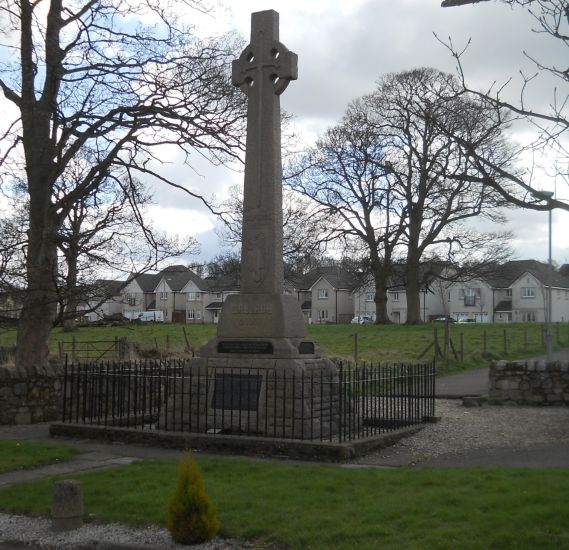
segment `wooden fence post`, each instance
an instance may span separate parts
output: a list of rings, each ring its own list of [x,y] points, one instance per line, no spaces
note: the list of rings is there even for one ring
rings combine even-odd
[[[435,354],[435,359],[437,356],[441,356],[440,347],[439,348],[438,337],[438,331],[436,327],[434,328],[433,337],[434,348]]]
[[[355,364],[357,367],[358,361],[358,334],[356,333],[354,333],[354,358]]]
[[[556,341],[558,345],[561,343],[560,340],[560,323],[558,322],[556,322]]]
[[[486,329],[484,329],[483,334],[483,354],[486,355],[487,353],[487,333]]]
[[[464,361],[464,335],[461,331],[460,336],[460,360],[463,361]]]
[[[508,352],[507,332],[507,329],[504,329],[503,332],[503,342],[504,354],[506,355]]]

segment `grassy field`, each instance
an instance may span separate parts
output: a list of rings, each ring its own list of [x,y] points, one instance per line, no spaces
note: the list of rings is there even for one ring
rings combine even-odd
[[[373,549],[377,548],[408,549],[484,549],[488,548],[551,549],[569,548],[569,507],[565,504],[569,489],[569,476],[563,470],[485,469],[414,470],[345,469],[333,466],[286,465],[243,459],[199,457],[209,496],[217,506],[222,524],[221,536],[268,541],[294,549]],[[119,468],[76,476],[83,484],[86,514],[95,520],[164,524],[167,503],[175,485],[177,463],[170,461],[146,461]],[[41,514],[49,514],[53,479],[0,489],[0,510]]]
[[[66,446],[33,443],[8,440],[2,440],[0,443],[0,473],[8,472],[13,470],[28,469],[48,464],[58,463],[69,459],[78,454],[78,450]]]
[[[434,347],[427,349],[433,343],[436,330],[439,346],[444,347],[444,325],[427,324],[418,326],[390,325],[386,326],[370,325],[311,325],[307,327],[308,334],[326,355],[354,361],[357,334],[358,361],[415,361],[422,357],[427,360],[433,357]],[[437,360],[440,372],[453,371],[486,366],[491,359],[498,358],[515,359],[545,354],[542,337],[543,325],[538,323],[524,324],[455,324],[450,326],[453,349],[449,349],[448,360]],[[51,353],[57,357],[60,342],[65,342],[65,350],[71,350],[71,342],[74,337],[78,348],[82,346],[82,342],[108,342],[107,348],[118,338],[126,338],[128,342],[135,343],[145,354],[157,350],[157,354],[182,354],[186,346],[186,336],[193,348],[198,348],[215,335],[216,326],[210,325],[145,324],[110,327],[85,327],[70,333],[57,328],[52,332]],[[557,348],[569,346],[569,324],[554,325],[554,341]],[[15,341],[15,329],[0,331],[0,347],[13,345]]]

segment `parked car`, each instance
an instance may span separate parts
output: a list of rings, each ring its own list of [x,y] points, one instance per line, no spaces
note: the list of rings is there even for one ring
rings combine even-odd
[[[371,324],[373,323],[373,319],[371,315],[358,315],[360,316],[356,316],[351,320],[351,324]]]
[[[163,311],[159,310],[152,310],[139,313],[136,319],[141,322],[164,322],[164,315]]]
[[[438,323],[444,323],[448,321],[449,323],[453,323],[457,322],[451,317],[438,317],[433,320],[433,322]]]
[[[458,320],[458,323],[462,323],[460,324],[467,323],[475,323],[476,321],[476,319],[472,318],[462,318]]]

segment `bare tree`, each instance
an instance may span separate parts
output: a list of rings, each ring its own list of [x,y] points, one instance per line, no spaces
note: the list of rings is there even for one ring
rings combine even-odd
[[[74,329],[78,306],[81,302],[83,311],[97,308],[106,297],[101,291],[99,280],[101,273],[142,273],[169,258],[199,252],[199,245],[193,237],[182,240],[158,232],[146,221],[141,227],[140,220],[145,208],[151,200],[141,183],[134,180],[128,187],[113,178],[109,178],[88,196],[75,203],[64,222],[59,234],[58,247],[62,257],[60,262],[58,289],[59,305],[57,323],[62,324],[68,329]],[[152,244],[144,237],[145,233],[152,236]],[[133,203],[137,211],[132,208]]]
[[[177,19],[173,9],[175,2],[78,0],[52,0],[45,2],[26,0],[0,0],[0,11],[7,22],[3,58],[15,61],[0,68],[0,83],[8,113],[17,112],[14,120],[7,122],[2,138],[3,149],[0,161],[3,174],[18,177],[23,170],[29,201],[29,219],[27,261],[27,292],[19,323],[16,362],[22,366],[46,364],[50,333],[56,310],[57,252],[57,233],[76,204],[89,195],[104,181],[112,168],[128,180],[143,176],[174,186],[202,200],[182,179],[168,178],[159,171],[159,158],[164,146],[175,147],[189,164],[197,153],[219,163],[235,157],[242,148],[243,101],[231,87],[228,76],[228,63],[235,49],[229,39],[202,41]],[[56,197],[54,190],[72,160],[84,149],[91,151],[95,161],[81,182],[66,194]],[[193,9],[204,9],[200,0],[185,0],[184,6]],[[143,18],[152,21],[152,27],[141,24]]]
[[[506,204],[492,188],[485,185],[467,150],[453,135],[460,136],[465,143],[477,142],[482,155],[493,156],[498,167],[512,162],[509,150],[501,138],[500,127],[491,116],[495,113],[462,94],[455,77],[431,69],[417,70],[387,75],[381,79],[375,92],[351,103],[341,125],[329,130],[313,151],[304,157],[293,180],[295,188],[335,214],[341,222],[334,227],[337,235],[350,242],[355,239],[364,245],[369,256],[370,273],[374,276],[377,323],[389,322],[386,304],[394,260],[404,258],[408,324],[421,322],[420,309],[421,263],[432,248],[469,246],[474,242],[481,243],[482,239],[463,227],[463,220],[483,215],[491,219],[501,219],[494,207]]]
[[[397,199],[392,186],[393,179],[386,167],[386,160],[381,137],[374,125],[369,123],[368,113],[362,101],[355,101],[348,109],[340,124],[328,130],[312,150],[305,154],[291,170],[287,183],[295,190],[305,195],[318,204],[329,214],[331,234],[344,241],[347,249],[353,248],[353,243],[364,248],[369,260],[369,270],[373,277],[375,286],[376,324],[390,322],[387,312],[387,294],[394,252],[404,228],[403,219],[396,210]]]
[[[485,158],[491,157],[495,165],[502,168],[512,166],[511,150],[502,136],[501,126],[494,121],[494,110],[488,110],[479,102],[461,94],[459,84],[455,77],[433,69],[422,68],[416,70],[387,75],[380,80],[376,92],[364,99],[371,123],[377,126],[382,139],[384,155],[394,181],[392,187],[399,199],[399,210],[404,228],[401,241],[405,248],[405,277],[407,304],[407,324],[421,323],[420,304],[420,266],[430,248],[455,245],[472,248],[473,244],[479,245],[485,240],[462,224],[467,219],[482,216],[494,221],[504,221],[497,208],[509,205],[494,189],[480,181],[480,173],[464,144],[476,143],[479,154]],[[493,172],[489,175],[498,182],[501,177]]]
[[[517,100],[508,100],[507,93],[512,87],[511,77],[504,82],[494,82],[484,91],[474,89],[468,84],[463,62],[470,40],[464,48],[456,48],[451,39],[441,42],[446,46],[457,61],[458,75],[464,92],[476,96],[503,116],[528,122],[536,132],[536,138],[529,148],[545,157],[552,156],[569,158],[569,152],[566,145],[566,135],[569,128],[569,73],[566,66],[557,67],[550,59],[542,59],[533,56],[530,51],[523,54],[533,63],[534,69],[531,75],[520,71],[521,81],[516,94]],[[522,207],[543,210],[554,208],[569,210],[569,205],[565,202],[541,194],[532,187],[533,168],[523,173],[500,169],[492,161],[479,154],[475,143],[470,145],[470,153],[479,165],[479,170],[487,185],[492,186],[512,203]],[[498,2],[522,9],[526,8],[535,21],[534,32],[539,33],[549,38],[552,45],[561,45],[565,47],[569,45],[569,3],[565,0],[495,0]],[[529,91],[543,77],[552,77],[554,81],[551,97],[546,108],[532,103]],[[441,7],[455,7],[486,2],[490,0],[444,0]],[[554,168],[556,174],[567,182],[567,171]],[[490,174],[494,171],[500,174],[501,182],[493,179]],[[507,180],[511,185],[506,189],[500,184]],[[501,55],[498,49],[495,55]]]

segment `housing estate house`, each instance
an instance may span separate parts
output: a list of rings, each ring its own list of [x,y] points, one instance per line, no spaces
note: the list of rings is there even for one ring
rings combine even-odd
[[[123,309],[122,314],[129,319],[135,319],[141,311],[156,310],[156,297],[155,290],[161,274],[142,273],[144,274],[133,274],[124,285],[121,292]]]
[[[428,321],[441,316],[448,316],[456,320],[466,319],[481,322],[542,322],[546,319],[548,278],[548,265],[533,260],[510,261],[493,269],[491,274],[471,280],[450,282],[445,276],[444,266],[426,265],[423,269],[420,299],[422,321]],[[217,323],[224,303],[228,295],[239,293],[239,277],[237,273],[212,274],[204,279],[183,264],[164,268],[160,273],[135,275],[119,288],[115,282],[114,296],[103,303],[95,315],[109,315],[120,310],[126,318],[135,318],[143,311],[163,311],[165,322],[196,323]],[[349,271],[337,266],[314,268],[302,276],[288,277],[285,282],[285,293],[295,295],[299,302],[306,323],[349,323],[354,316],[363,315],[375,318],[374,286],[371,280],[361,285]],[[552,279],[552,321],[569,321],[569,265],[560,270],[555,270]],[[407,298],[402,276],[396,274],[387,294],[387,307],[389,318],[395,323],[405,323],[407,319]]]
[[[446,290],[442,281],[438,276],[442,271],[443,265],[426,264],[421,269],[420,312],[421,320],[427,322],[432,319],[445,314],[445,299],[440,294]],[[395,265],[394,274],[389,283],[389,288],[387,292],[387,313],[391,322],[398,324],[407,323],[407,296],[404,281],[404,270],[402,265]],[[364,284],[354,289],[353,295],[356,316],[370,316],[374,321],[376,316],[375,291],[374,279],[368,277]]]
[[[223,274],[225,275],[212,276],[205,279],[208,291],[204,297],[205,303],[203,317],[205,323],[218,323],[222,307],[227,297],[232,294],[238,294],[240,289],[240,283],[238,274]]]
[[[89,292],[89,296],[84,302],[79,304],[77,313],[78,317],[83,317],[83,319],[91,322],[101,320],[108,317],[123,313],[123,300],[122,289],[125,281],[109,280],[98,280]]]
[[[394,323],[399,324],[404,324],[407,320],[407,295],[404,285],[396,285],[387,291],[387,311],[389,319]],[[438,289],[430,286],[423,286],[420,292],[420,298],[421,306],[420,310],[421,320],[425,322],[445,314],[445,309],[441,298],[438,293]],[[354,290],[353,297],[355,309],[355,316],[369,316],[374,321],[376,316],[375,292],[373,283],[369,283]]]
[[[479,322],[545,322],[547,313],[548,265],[534,260],[521,260],[508,262],[494,268],[491,273],[485,276],[464,281],[450,281],[434,271],[428,277],[421,291],[421,317],[424,322],[440,316],[448,316],[457,321],[468,320]],[[552,272],[552,321],[569,321],[569,277],[566,269]],[[405,323],[407,316],[407,299],[404,285],[394,285],[388,292],[387,308],[390,319],[396,323]],[[375,315],[375,306],[373,284],[369,283],[354,291],[355,315]]]
[[[134,277],[123,287],[123,316],[134,319],[143,311],[161,311],[165,322],[173,322],[194,324],[209,323],[217,323],[223,302],[228,294],[239,292],[235,282],[230,282],[227,277],[212,279],[204,279],[184,265],[172,265],[155,274],[142,274]]]
[[[204,318],[204,306],[207,299],[204,295],[208,294],[207,283],[189,268],[183,265],[176,265],[165,268],[161,271],[155,287],[155,309],[164,312],[164,322],[193,323],[202,323]]]
[[[354,315],[354,307],[353,290],[356,285],[353,275],[346,270],[338,266],[330,266],[328,267],[319,267],[311,270],[303,276],[289,278],[285,284],[285,292],[296,294],[306,323],[349,323]]]
[[[547,297],[549,286],[549,268],[548,264],[532,260],[509,261],[499,268],[489,280],[493,290],[493,322],[544,322],[547,318]],[[551,315],[552,321],[569,321],[569,278],[565,265],[559,270],[554,270],[551,275]]]
[[[491,283],[484,279],[472,279],[468,281],[454,282],[446,285],[446,305],[444,313],[457,321],[466,320],[472,320],[478,322],[492,322],[494,303],[494,290]]]

